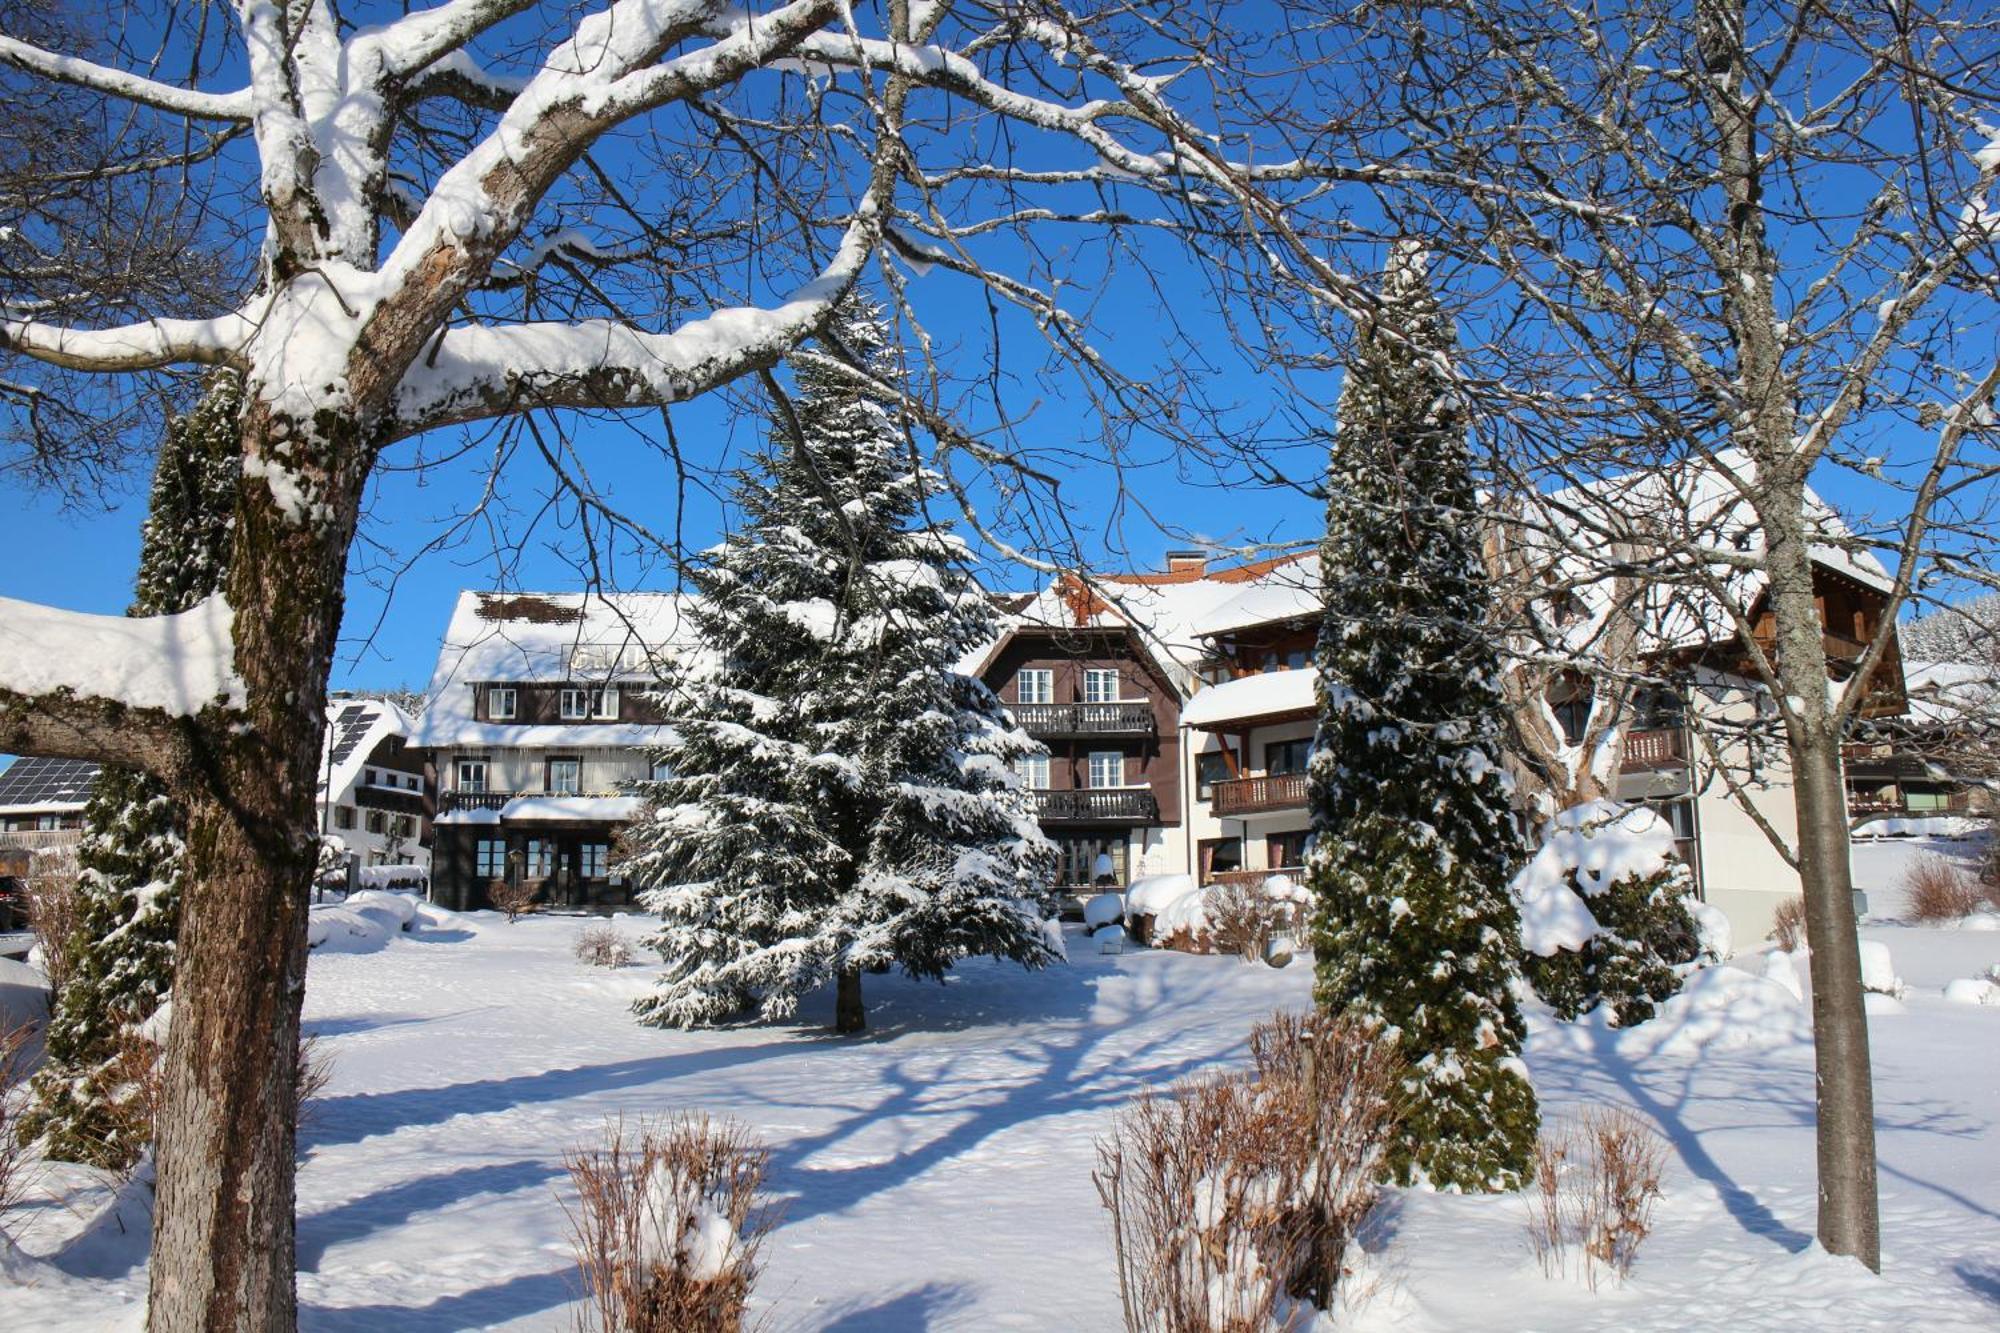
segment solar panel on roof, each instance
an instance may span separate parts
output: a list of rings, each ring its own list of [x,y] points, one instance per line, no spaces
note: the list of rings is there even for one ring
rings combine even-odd
[[[0,807],[51,804],[80,804],[87,800],[99,769],[97,763],[71,759],[56,759],[28,756],[16,759],[0,776]]]
[[[330,757],[332,764],[337,765],[345,761],[365,736],[369,728],[371,708],[364,704],[348,704],[333,722],[333,746]]]

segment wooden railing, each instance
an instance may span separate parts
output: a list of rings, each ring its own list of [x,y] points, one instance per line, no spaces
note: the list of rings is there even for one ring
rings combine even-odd
[[[1661,728],[1629,732],[1626,737],[1622,765],[1625,771],[1677,768],[1684,766],[1688,757],[1685,731],[1680,728]]]
[[[1211,783],[1210,796],[1213,813],[1219,817],[1303,807],[1307,799],[1307,777],[1303,772],[1271,776],[1221,780]]]
[[[1158,819],[1158,805],[1152,790],[1145,788],[1039,790],[1035,793],[1038,818],[1045,822],[1153,822]]]
[[[1211,872],[1204,882],[1209,885],[1224,885],[1253,888],[1260,887],[1269,877],[1281,875],[1298,882],[1303,881],[1304,870],[1303,866],[1287,866],[1256,870],[1238,870]]]
[[[461,810],[500,810],[511,800],[522,793],[511,791],[483,791],[475,792],[452,789],[438,792],[438,814],[444,814]]]
[[[84,831],[79,828],[49,830],[20,830],[0,833],[0,848],[40,852],[46,852],[72,849],[79,845]]]
[[[1021,727],[1032,736],[1054,736],[1151,735],[1155,730],[1155,718],[1151,701],[1134,701],[1030,704],[1020,703],[1009,705]]]

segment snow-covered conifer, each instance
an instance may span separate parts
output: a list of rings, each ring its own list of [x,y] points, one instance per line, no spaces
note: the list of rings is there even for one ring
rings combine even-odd
[[[79,924],[67,943],[68,971],[46,1034],[46,1059],[31,1083],[35,1103],[24,1118],[23,1133],[41,1139],[48,1156],[119,1169],[129,1168],[146,1146],[152,1129],[126,1059],[130,1036],[152,1016],[171,989],[183,850],[180,815],[159,780],[132,769],[106,765],[83,812],[84,834],[78,849]],[[237,428],[242,382],[232,371],[217,375],[194,410],[170,422],[153,480],[131,615],[181,612],[215,591],[227,561],[239,466]]]
[[[1382,324],[1362,329],[1344,384],[1330,456],[1328,530],[1321,550],[1327,610],[1318,648],[1320,721],[1309,775],[1314,842],[1306,873],[1313,897],[1318,1003],[1331,1012],[1356,1015],[1394,1034],[1406,1065],[1406,1111],[1389,1166],[1396,1178],[1467,1190],[1518,1188],[1528,1169],[1538,1126],[1537,1103],[1517,1055],[1526,1030],[1515,1000],[1517,915],[1508,888],[1518,852],[1500,760],[1503,699],[1495,649],[1483,628],[1492,598],[1482,564],[1465,410],[1449,373],[1454,337],[1430,290],[1420,250],[1399,245],[1384,276]]]
[[[662,987],[636,1007],[646,1020],[678,1026],[719,1020],[755,1004],[767,1018],[792,1013],[802,993],[838,979],[837,1027],[862,1028],[861,975],[888,964],[934,979],[964,955],[997,955],[1036,967],[1050,960],[1035,914],[1056,862],[1014,773],[1016,759],[1037,750],[982,683],[955,670],[960,657],[993,634],[993,612],[966,567],[963,547],[928,513],[937,485],[896,423],[831,356],[795,356],[796,398],[774,418],[774,445],[737,490],[745,521],[693,576],[700,599],[690,613],[703,651],[669,683],[670,738],[656,755],[671,775],[645,785],[650,810],[627,835],[627,864],[663,925],[651,941],[670,965]],[[836,322],[837,342],[880,380],[896,375],[880,313],[859,305]]]

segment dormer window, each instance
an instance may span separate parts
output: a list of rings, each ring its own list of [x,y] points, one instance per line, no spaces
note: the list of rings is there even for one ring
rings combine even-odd
[[[487,690],[487,716],[490,721],[513,720],[517,715],[517,691],[512,687],[494,686]]]

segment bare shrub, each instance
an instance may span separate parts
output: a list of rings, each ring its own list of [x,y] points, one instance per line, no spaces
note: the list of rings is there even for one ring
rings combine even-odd
[[[164,1103],[165,1083],[163,1049],[149,1036],[136,1030],[126,1031],[106,1072],[111,1095],[105,1099],[105,1113],[111,1117],[104,1160],[128,1173],[137,1166],[146,1145],[152,1143]],[[299,1042],[295,1083],[296,1127],[302,1131],[315,1120],[315,1106],[333,1077],[333,1063],[315,1035],[304,1035]]]
[[[32,862],[33,868],[24,885],[24,906],[29,926],[36,938],[49,984],[51,1007],[66,981],[70,958],[70,942],[79,926],[83,906],[78,890],[78,869],[72,857],[37,855]]]
[[[1944,857],[1932,852],[1913,858],[1904,879],[1907,901],[1907,913],[1911,920],[1929,923],[1958,920],[1978,911],[1985,896],[1970,877]]]
[[[1259,961],[1272,938],[1290,930],[1294,923],[1290,904],[1267,895],[1260,886],[1240,883],[1219,883],[1206,890],[1205,915],[1212,935],[1212,952],[1237,954],[1247,961]]]
[[[1770,936],[1782,951],[1795,952],[1806,943],[1805,902],[1802,894],[1790,897],[1781,902],[1775,911]]]
[[[593,966],[612,968],[622,967],[631,963],[634,957],[630,940],[615,926],[608,922],[588,927],[579,933],[573,947],[574,956],[580,961]]]
[[[566,1203],[578,1262],[592,1300],[584,1328],[609,1333],[739,1333],[758,1270],[758,1250],[777,1218],[760,1192],[769,1156],[739,1125],[686,1114],[661,1122],[641,1122],[629,1132],[621,1121],[608,1127],[603,1148],[573,1150],[564,1158],[578,1197],[573,1207]]]
[[[1649,1234],[1667,1145],[1660,1135],[1627,1110],[1613,1107],[1592,1107],[1572,1118],[1545,1124],[1537,1143],[1535,1179],[1528,1226],[1530,1245],[1546,1275],[1568,1272],[1573,1261],[1593,1291],[1606,1271],[1622,1282],[1629,1274],[1640,1246]]]
[[[0,1027],[0,1238],[9,1236],[9,1222],[29,1184],[29,1172],[34,1159],[32,1151],[19,1132],[19,1120],[27,1105],[22,1086],[27,1080],[30,1062],[25,1049],[32,1034],[32,1026],[25,1024],[11,1027]]]
[[[333,1061],[321,1045],[318,1035],[303,1035],[299,1042],[296,1073],[296,1126],[301,1131],[315,1120],[317,1111],[315,1104],[323,1095],[333,1076]]]
[[[1165,1096],[1145,1096],[1120,1117],[1108,1139],[1100,1140],[1094,1182],[1111,1221],[1126,1329],[1182,1333],[1234,1333],[1301,1326],[1309,1316],[1301,1301],[1323,1309],[1331,1302],[1348,1244],[1378,1196],[1375,1182],[1393,1120],[1394,1067],[1389,1051],[1356,1024],[1284,1014],[1253,1032],[1253,1076],[1184,1079]]]
[[[509,923],[516,921],[520,916],[536,911],[539,885],[527,883],[515,883],[504,880],[495,880],[489,884],[488,897],[494,908],[502,912]]]

